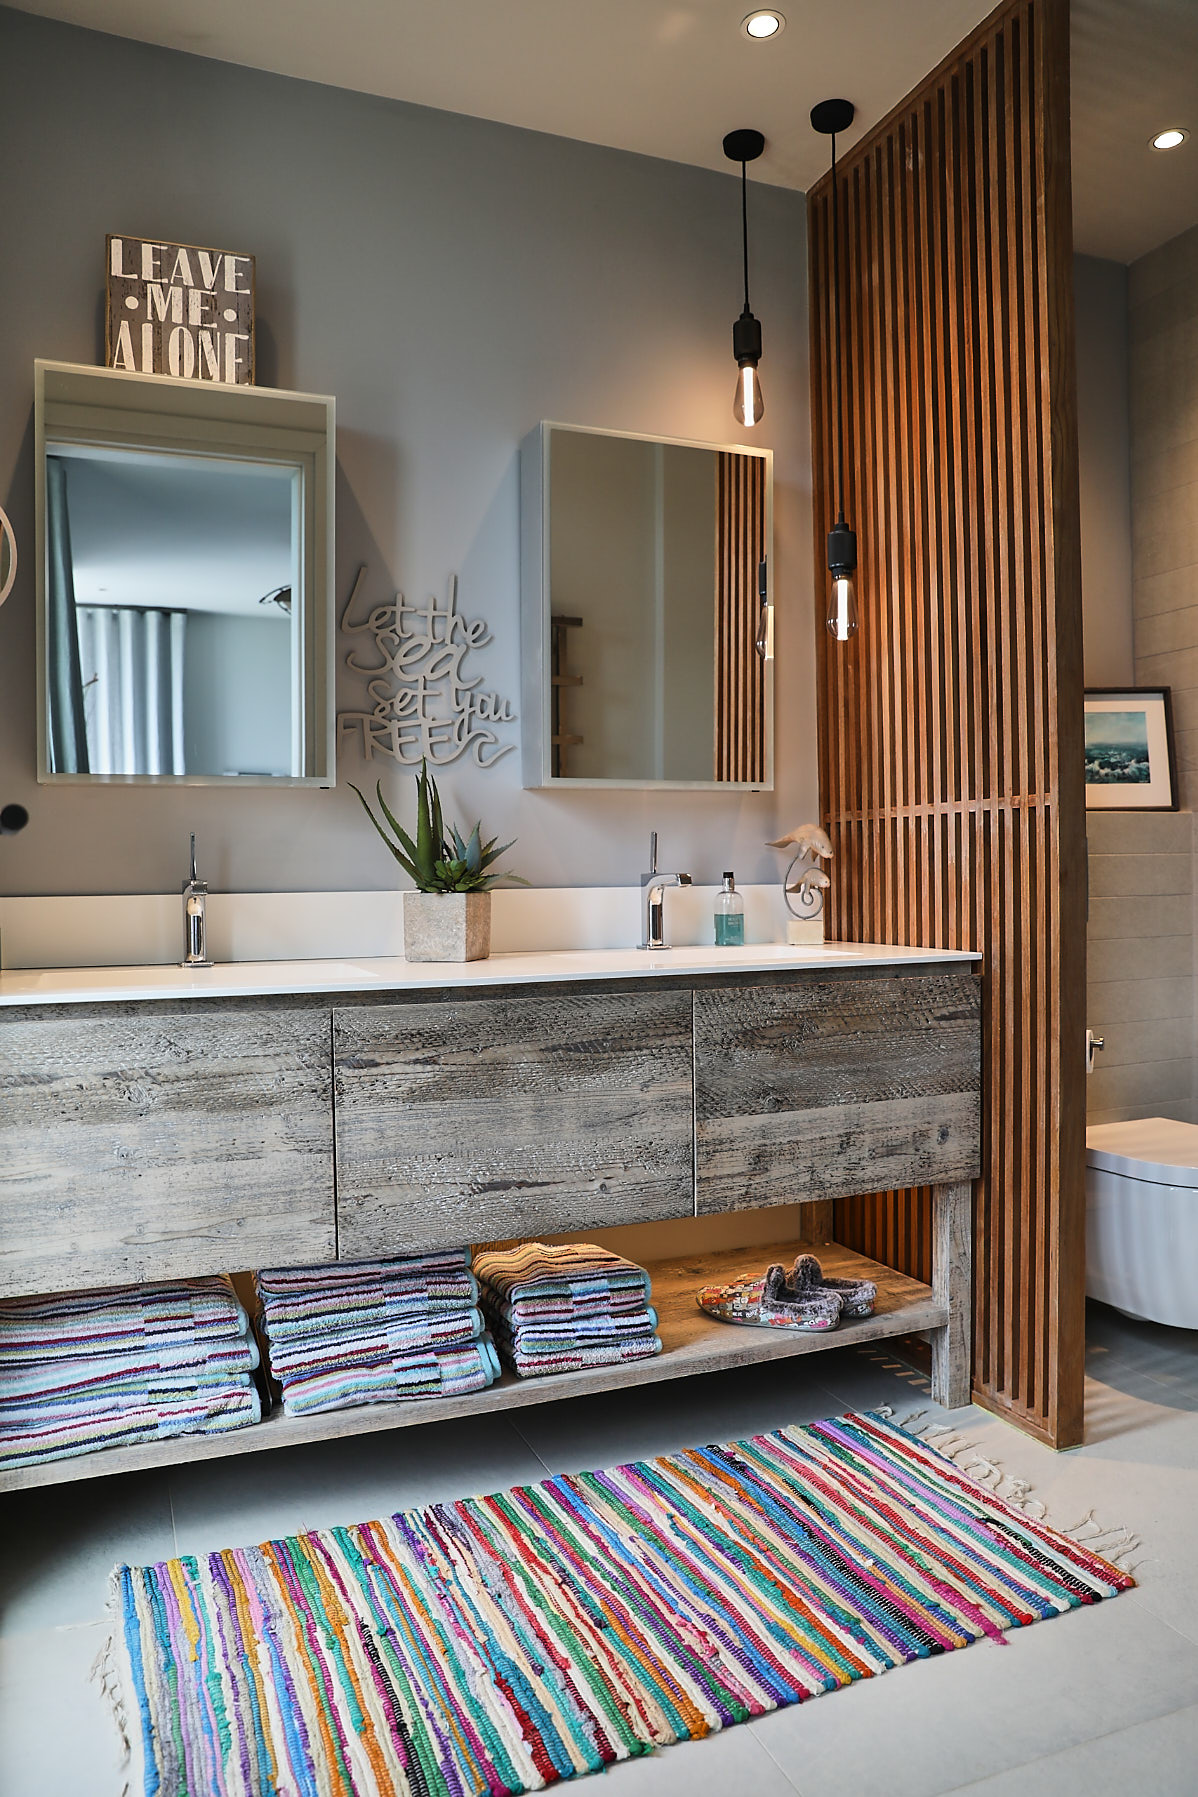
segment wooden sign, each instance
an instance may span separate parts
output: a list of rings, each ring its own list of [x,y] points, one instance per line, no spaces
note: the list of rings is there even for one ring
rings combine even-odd
[[[135,372],[173,375],[181,378],[232,384],[253,384],[255,376],[255,257],[193,246],[109,235],[107,241],[106,366]]]

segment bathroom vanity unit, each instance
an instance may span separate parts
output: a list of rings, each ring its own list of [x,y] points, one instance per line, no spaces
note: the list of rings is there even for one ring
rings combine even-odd
[[[511,1375],[481,1394],[288,1418],[280,1413],[231,1434],[181,1437],[3,1472],[0,1487],[29,1486],[512,1407],[919,1331],[931,1337],[934,1397],[951,1407],[969,1400],[972,1182],[980,1167],[981,992],[976,955],[832,944],[826,947],[584,952],[501,956],[457,967],[396,961],[233,964],[197,971],[163,968],[0,973],[0,1297],[281,1265],[307,1265],[800,1203],[828,1270],[878,1281],[876,1314],[823,1336],[724,1325],[698,1311],[694,1294],[703,1283],[761,1270],[771,1250],[755,1248],[650,1266],[665,1351],[653,1360],[521,1381]],[[834,1198],[915,1186],[935,1187],[935,1263],[930,1287],[829,1245]]]

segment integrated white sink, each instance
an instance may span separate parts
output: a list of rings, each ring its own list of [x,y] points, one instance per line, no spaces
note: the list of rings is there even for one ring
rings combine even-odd
[[[736,948],[684,947],[666,950],[610,949],[501,954],[473,963],[410,963],[401,958],[228,962],[206,969],[185,969],[175,966],[39,969],[0,972],[0,1006],[244,997],[284,993],[393,992],[555,982],[576,982],[778,970],[797,967],[822,968],[882,966],[943,961],[968,962],[981,959],[971,952],[856,944],[766,945]]]

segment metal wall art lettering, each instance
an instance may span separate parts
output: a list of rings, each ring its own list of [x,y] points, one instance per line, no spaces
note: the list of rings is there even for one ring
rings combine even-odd
[[[227,384],[253,384],[255,376],[255,257],[193,246],[109,235],[107,241],[106,363],[108,367]]]
[[[461,617],[457,609],[457,575],[450,576],[444,601],[431,596],[421,604],[408,603],[400,593],[356,620],[355,604],[367,570],[361,567],[340,621],[345,634],[363,640],[345,659],[348,669],[367,675],[367,694],[373,708],[338,714],[339,743],[355,738],[366,761],[382,754],[407,767],[426,759],[433,766],[448,764],[468,753],[479,767],[489,767],[517,745],[501,742],[492,725],[513,722],[517,716],[511,701],[481,688],[482,675],[469,675],[464,666],[470,654],[493,640],[485,620]]]

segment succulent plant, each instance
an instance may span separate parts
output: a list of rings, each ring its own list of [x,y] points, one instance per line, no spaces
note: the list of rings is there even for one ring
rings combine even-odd
[[[454,825],[446,832],[437,785],[423,760],[417,780],[417,814],[415,839],[398,822],[384,800],[380,781],[376,783],[376,798],[386,825],[379,821],[362,791],[350,782],[370,820],[395,859],[414,882],[418,891],[429,893],[463,893],[489,891],[497,879],[506,878],[524,886],[530,883],[516,874],[487,871],[514,843],[497,846],[497,838],[483,843],[479,822],[465,839]]]

